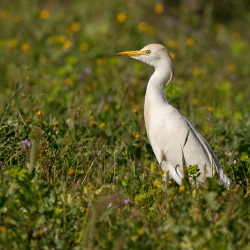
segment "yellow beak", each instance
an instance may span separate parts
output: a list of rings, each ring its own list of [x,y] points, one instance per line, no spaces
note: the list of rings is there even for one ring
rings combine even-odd
[[[115,55],[122,56],[128,56],[133,57],[143,55],[149,54],[151,52],[148,50],[139,50],[135,51],[130,51],[120,52]]]

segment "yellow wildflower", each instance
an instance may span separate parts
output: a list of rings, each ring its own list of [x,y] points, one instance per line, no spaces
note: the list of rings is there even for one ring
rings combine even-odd
[[[153,26],[149,25],[148,24],[146,31],[147,34],[149,35],[153,35],[155,32],[155,30]]]
[[[235,65],[231,64],[230,63],[227,67],[227,71],[231,73],[235,71],[236,68]]]
[[[147,27],[148,26],[146,22],[140,22],[137,27],[138,27],[138,29],[142,31],[146,31]]]
[[[161,187],[162,183],[159,181],[156,180],[153,182],[153,186],[159,188]]]
[[[121,125],[124,126],[125,124],[125,122],[121,122]]]
[[[156,164],[155,163],[151,163],[150,166],[151,171],[153,172],[156,168]]]
[[[46,69],[45,68],[42,68],[39,70],[39,74],[42,75],[46,73]]]
[[[90,85],[86,85],[85,88],[85,89],[87,92],[91,91],[91,86]]]
[[[232,35],[233,40],[236,41],[240,40],[241,37],[239,33],[237,32],[233,32]]]
[[[63,44],[63,46],[65,49],[69,49],[72,45],[72,42],[68,40]]]
[[[87,51],[89,48],[89,44],[85,42],[83,42],[82,44],[81,42],[80,49],[83,51]]]
[[[3,10],[1,13],[1,18],[4,19],[8,19],[10,15],[10,14],[8,10]]]
[[[140,228],[139,230],[138,228],[138,233],[139,235],[143,235],[145,233],[145,229],[144,228]]]
[[[134,242],[136,242],[138,240],[138,236],[137,235],[133,235],[129,238]]]
[[[73,82],[71,78],[67,77],[69,78],[66,78],[65,83],[68,85],[72,85]]]
[[[209,57],[207,60],[207,63],[210,64],[214,64],[214,60],[215,61],[213,57]]]
[[[54,126],[58,126],[58,122],[54,121],[53,124]]]
[[[59,37],[59,41],[62,43],[65,43],[67,40],[66,36],[62,35]]]
[[[189,46],[193,46],[194,44],[194,40],[192,38],[188,38],[186,41],[186,44]]]
[[[13,39],[9,41],[9,48],[16,48],[17,46],[17,41],[14,39]]]
[[[193,75],[194,77],[198,77],[200,74],[200,70],[196,68],[196,69],[193,70]]]
[[[107,111],[109,110],[109,105],[108,104],[104,106],[104,110]]]
[[[44,9],[40,12],[39,17],[39,18],[44,20],[49,18],[50,14],[50,12],[48,10]]]
[[[164,10],[164,6],[161,4],[156,4],[154,8],[154,10],[157,14],[161,14]]]
[[[166,175],[166,171],[162,169],[159,171],[159,175],[161,175],[163,177],[167,176]]]
[[[194,197],[195,197],[197,193],[195,188],[193,191],[192,189],[192,193]]]
[[[69,175],[69,176],[74,174],[75,173],[75,169],[71,169],[73,168],[69,169],[67,175]]]
[[[93,89],[97,89],[98,88],[98,84],[95,80],[93,83],[92,81],[92,87]]]
[[[167,45],[169,46],[167,47],[176,48],[177,46],[177,45],[176,41],[172,40],[169,40]]]
[[[242,114],[239,112],[235,112],[233,115],[233,119],[236,120],[242,120],[243,118]]]
[[[214,30],[217,32],[219,32],[223,27],[224,26],[220,23],[216,23],[214,26]]]
[[[99,124],[100,129],[101,128],[104,128],[105,127],[105,123],[103,122]]]
[[[197,98],[193,98],[191,101],[191,102],[193,105],[197,105],[198,103],[198,99]]]
[[[175,54],[172,52],[170,52],[170,55],[173,60],[175,58]]]
[[[46,60],[46,58],[44,54],[39,54],[38,58],[40,62],[42,62]]]
[[[55,36],[51,36],[50,38],[49,36],[49,42],[53,44],[58,43],[56,42],[60,41],[60,37]]]
[[[81,28],[81,24],[78,22],[73,22],[70,27],[70,29],[72,32],[76,32]]]
[[[118,13],[116,17],[117,22],[121,23],[125,22],[127,18],[126,14],[121,12],[122,13]]]
[[[31,50],[30,45],[26,42],[25,42],[21,44],[21,50],[26,53],[28,54]]]
[[[136,133],[135,136],[136,139],[139,139],[140,137],[139,133]]]
[[[19,15],[15,15],[13,19],[13,22],[15,23],[19,23],[23,20],[22,19]]]
[[[37,115],[41,117],[42,116],[42,112],[40,110],[39,112],[38,110]]]
[[[6,233],[7,232],[7,228],[5,226],[1,226],[0,229],[1,234],[2,233]]]
[[[133,108],[132,111],[135,115],[137,113],[137,109],[135,108]]]
[[[179,191],[182,192],[186,189],[185,188],[182,184],[179,188]]]
[[[97,58],[95,62],[96,62],[97,65],[102,65],[106,63],[106,60],[103,58]]]
[[[91,120],[90,123],[90,125],[93,125],[98,124],[93,120]]]
[[[208,106],[207,109],[208,112],[212,112],[213,108],[210,106]]]

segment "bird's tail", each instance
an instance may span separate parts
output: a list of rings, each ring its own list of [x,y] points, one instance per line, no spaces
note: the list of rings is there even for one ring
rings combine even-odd
[[[228,189],[234,188],[233,187],[234,185],[231,179],[228,177],[226,175],[222,168],[220,169],[219,169],[218,173],[220,180],[221,183]]]

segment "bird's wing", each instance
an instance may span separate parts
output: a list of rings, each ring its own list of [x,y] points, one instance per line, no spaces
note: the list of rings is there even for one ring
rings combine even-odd
[[[151,133],[150,140],[153,150],[159,162],[166,171],[169,171],[171,176],[180,184],[183,177],[183,161],[182,152],[183,152],[186,165],[189,166],[198,164],[201,173],[200,177],[200,181],[204,182],[205,177],[212,177],[216,171],[219,175],[222,182],[229,185],[230,179],[225,174],[222,169],[219,162],[208,143],[189,121],[174,108],[170,106],[166,112],[164,117],[161,121],[153,125],[154,129]],[[168,122],[169,119],[172,122]]]
[[[211,161],[212,173],[214,176],[215,172],[219,175],[221,182],[226,185],[229,186],[232,184],[231,180],[227,177],[222,168],[217,158],[209,144],[204,138],[189,121],[185,118],[189,126],[193,133],[197,138],[202,145],[203,147],[203,149],[209,157],[210,163]]]

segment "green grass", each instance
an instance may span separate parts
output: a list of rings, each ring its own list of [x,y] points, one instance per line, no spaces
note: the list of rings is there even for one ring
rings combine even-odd
[[[19,2],[1,1],[0,6],[0,160],[1,167],[0,180],[0,249],[249,249],[250,235],[249,188],[250,170],[250,76],[249,31],[250,17],[247,4],[230,1],[223,6],[212,0],[195,12],[190,6],[144,1],[109,1],[104,6],[103,1],[75,1],[71,4],[56,5],[54,1],[35,1],[24,0]],[[116,52],[139,49],[150,43],[160,43],[166,46],[174,57],[175,77],[165,92],[169,102],[176,107],[193,123],[209,142],[228,175],[235,183],[235,187],[229,191],[218,185],[215,179],[208,180],[205,186],[191,187],[191,192],[183,186],[179,187],[174,181],[162,182],[162,172],[155,158],[146,135],[143,117],[143,101],[147,82],[154,69],[131,59],[116,57]]]

